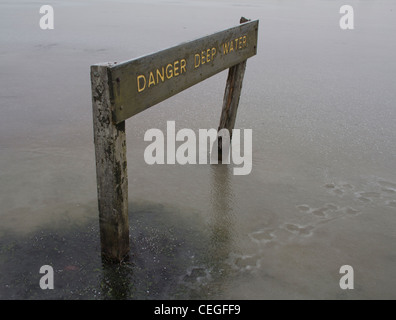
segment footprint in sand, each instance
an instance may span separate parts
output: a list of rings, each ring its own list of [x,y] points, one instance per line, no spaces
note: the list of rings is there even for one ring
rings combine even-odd
[[[304,204],[296,206],[299,211],[303,213],[306,213],[311,214],[317,217],[326,218],[328,217],[330,213],[337,211],[339,208],[338,206],[331,203],[328,203],[321,207],[317,208],[313,208],[308,205]]]
[[[327,210],[328,212],[328,208],[322,207],[323,208],[318,208],[314,209],[311,213],[316,216],[319,217],[323,217],[323,218],[327,216],[326,213]]]
[[[251,240],[252,241],[259,244],[264,244],[269,242],[275,238],[275,236],[273,232],[276,231],[273,229],[270,229],[266,230],[261,230],[250,233],[248,235]]]
[[[310,225],[306,226],[302,226],[295,224],[290,224],[290,223],[284,225],[284,229],[295,234],[303,236],[308,236],[312,235],[312,231],[314,228],[314,226]]]
[[[363,202],[367,202],[365,203],[371,202],[377,199],[381,198],[381,194],[377,192],[358,192],[354,195],[356,195],[357,199]]]
[[[260,261],[261,259],[256,255],[241,255],[232,253],[229,257],[227,263],[235,270],[237,270],[241,272],[252,271],[259,269],[261,265]]]
[[[337,206],[333,204],[325,204],[323,207],[317,208],[313,210],[312,211],[311,213],[316,216],[319,217],[328,218],[331,213],[336,211],[339,209],[338,206]]]
[[[323,186],[327,189],[328,193],[329,192],[332,194],[342,197],[343,196],[347,193],[355,189],[356,188],[352,185],[348,183],[342,183],[338,185],[334,183],[328,183]]]
[[[325,187],[329,192],[338,196],[342,196],[344,193],[344,191],[338,186],[332,183],[328,183],[330,184],[326,184]]]
[[[361,213],[361,211],[350,207],[344,207],[346,208],[342,208],[342,211],[346,214],[350,215],[354,216],[352,215],[357,215]]]
[[[328,192],[334,195],[341,197],[348,195],[359,201],[362,204],[376,203],[379,204],[378,201],[383,201],[383,199],[396,194],[396,184],[388,181],[381,180],[376,183],[378,186],[373,188],[371,184],[371,190],[367,191],[355,191],[355,187],[348,183],[339,183],[341,184],[329,183],[325,184],[324,186]]]
[[[384,205],[394,207],[394,198],[396,195],[396,184],[388,181],[381,180],[376,183],[374,190],[367,191],[363,191],[355,192],[356,199],[363,203],[367,204],[371,203],[375,205]],[[370,187],[373,188],[373,186]]]
[[[296,206],[299,211],[305,214],[314,216],[321,219],[320,220],[316,220],[308,226],[302,227],[297,225],[289,224],[285,226],[287,230],[296,234],[304,235],[308,235],[312,234],[313,229],[319,225],[330,222],[330,221],[348,216],[353,216],[360,215],[361,211],[349,206],[345,207],[340,207],[332,203],[328,203],[318,208],[313,208],[306,204],[298,205]]]

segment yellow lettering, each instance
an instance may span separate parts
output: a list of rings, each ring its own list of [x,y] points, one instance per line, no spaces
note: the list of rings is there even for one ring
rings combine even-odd
[[[144,75],[139,75],[137,78],[137,82],[138,92],[142,92],[145,88],[146,84],[146,79]],[[140,82],[141,78],[143,81],[143,85],[141,85],[141,80]]]
[[[179,67],[176,66],[180,63],[179,62],[178,60],[174,62],[174,76],[178,76],[179,74],[178,69],[179,71]]]
[[[157,83],[159,83],[159,77],[163,83],[165,79],[164,72],[164,67],[162,67],[162,74],[159,70],[158,68],[156,71]]]
[[[201,63],[203,64],[207,63],[205,61],[204,51],[202,51],[201,54]]]
[[[155,81],[154,77],[153,72],[150,72],[149,76],[149,80],[148,87],[152,86],[150,85],[155,85]]]
[[[195,54],[194,59],[194,64],[195,68],[199,67],[200,63],[200,56],[199,54]],[[198,61],[197,59],[198,57]]]
[[[213,60],[216,53],[216,49],[214,46],[211,50],[211,59]]]
[[[229,48],[228,43],[224,43],[223,46],[223,54],[228,54]]]
[[[234,50],[233,47],[233,42],[231,41],[230,43],[230,47],[229,52],[233,51]]]
[[[173,68],[172,70],[173,65],[172,64],[168,64],[166,67],[166,75],[167,79],[171,79],[173,76]]]
[[[183,69],[185,73],[186,71],[186,60],[184,59],[183,58],[180,62],[180,66],[181,72],[179,73],[183,73]]]
[[[243,44],[245,48],[247,45],[247,36],[245,36],[247,35],[243,36]]]
[[[210,50],[209,47],[206,51],[206,61],[209,62],[211,61],[210,56]]]
[[[242,49],[242,35],[239,39],[238,44],[239,42],[239,49]]]
[[[169,63],[165,66],[159,68],[153,69],[153,71],[148,72],[147,76],[142,74],[137,76],[137,91],[140,92],[144,91],[147,88],[149,88],[174,77],[178,76],[183,73],[187,72],[187,63],[186,59],[179,59],[181,60],[176,60],[172,63]],[[196,68],[200,66],[201,56],[200,54],[195,54],[195,66]]]

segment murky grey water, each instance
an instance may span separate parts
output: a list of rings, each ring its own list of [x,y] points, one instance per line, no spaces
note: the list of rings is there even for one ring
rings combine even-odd
[[[396,299],[396,250],[396,163],[395,60],[396,4],[392,1],[348,1],[355,11],[355,30],[343,31],[338,27],[340,1],[182,1],[126,1],[60,1],[55,4],[55,31],[42,31],[38,25],[40,4],[21,1],[2,1],[0,13],[0,105],[1,109],[0,126],[0,299],[24,298],[141,298],[332,299]],[[230,167],[207,165],[147,165],[144,161],[144,132],[151,128],[166,129],[166,120],[176,120],[176,128],[217,128],[226,76],[224,72],[128,120],[127,136],[131,239],[131,264],[121,268],[102,268],[98,234],[89,66],[98,62],[127,60],[238,24],[240,15],[260,20],[258,55],[248,61],[236,127],[253,129],[253,170],[249,176],[234,176]],[[45,264],[53,265],[55,272],[55,290],[42,291],[39,287],[39,267]],[[355,270],[355,290],[341,290],[339,268],[350,264]]]

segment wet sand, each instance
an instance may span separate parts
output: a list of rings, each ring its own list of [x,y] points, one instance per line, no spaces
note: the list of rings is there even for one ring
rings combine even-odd
[[[340,1],[262,1],[95,1],[60,1],[55,4],[55,30],[44,31],[39,28],[39,4],[22,1],[3,1],[0,13],[0,69],[0,255],[0,299],[158,299],[209,298],[236,299],[395,299],[396,237],[396,118],[395,57],[396,5],[391,1],[349,1],[355,11],[355,30],[343,31],[338,27]],[[227,73],[223,72],[130,119],[126,122],[132,263],[122,268],[104,268],[100,261],[89,67],[98,62],[121,61],[140,56],[236,25],[241,16],[260,20],[258,55],[248,60],[236,126],[253,129],[253,170],[249,176],[233,176],[231,167],[207,165],[146,165],[143,156],[147,144],[142,137],[149,128],[166,129],[166,120],[175,120],[177,129],[217,128]],[[39,288],[39,267],[45,264],[53,265],[55,272],[55,290],[44,291]],[[341,290],[339,269],[342,265],[352,265],[355,272],[355,290]]]

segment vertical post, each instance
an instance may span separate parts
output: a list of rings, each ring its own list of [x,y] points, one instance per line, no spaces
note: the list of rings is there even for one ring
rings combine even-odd
[[[230,131],[230,138],[232,134],[232,129],[234,128],[237,112],[240,97],[244,75],[246,67],[246,60],[238,64],[229,68],[228,78],[227,79],[224,97],[223,102],[222,111],[220,119],[219,130],[225,128]]]
[[[112,64],[91,65],[91,75],[93,118],[95,152],[98,202],[99,214],[100,235],[102,259],[111,262],[120,262],[128,258],[129,248],[128,198],[128,186],[126,152],[125,121],[118,124],[113,123],[110,87],[111,82],[109,68]]]
[[[222,109],[218,131],[222,129],[228,129],[231,141],[232,135],[232,129],[234,128],[240,97],[244,75],[246,67],[246,60],[238,64],[229,68],[228,78],[227,79]],[[218,138],[218,155],[220,161],[222,157],[222,138],[220,135]]]
[[[230,142],[232,138],[232,130],[234,127],[242,88],[242,84],[245,72],[247,59],[240,63],[229,68],[224,97],[218,132],[222,129],[226,128],[229,132]],[[220,135],[218,138],[218,159],[221,160],[222,158],[222,138]],[[241,17],[240,25],[251,20]],[[224,146],[228,148],[230,146]]]

